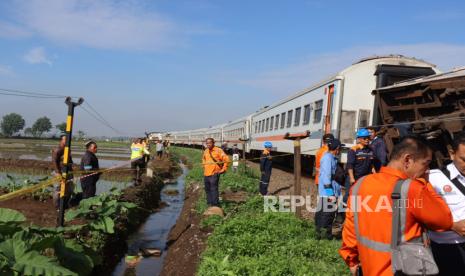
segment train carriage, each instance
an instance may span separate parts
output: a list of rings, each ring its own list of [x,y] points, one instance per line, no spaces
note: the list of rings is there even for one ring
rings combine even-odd
[[[242,143],[245,142],[246,152],[250,151],[247,142],[250,138],[250,129],[251,115],[228,123],[223,127],[223,141],[230,150],[236,144],[241,151],[242,149]]]
[[[252,152],[262,150],[264,141],[272,141],[277,152],[293,153],[293,142],[283,138],[286,133],[293,135],[302,134],[307,131],[311,133],[309,138],[302,140],[302,154],[313,156],[321,144],[321,138],[324,133],[332,133],[349,147],[355,144],[355,134],[357,129],[379,123],[378,112],[375,108],[375,99],[370,93],[377,87],[388,85],[394,82],[415,77],[434,74],[438,72],[434,65],[417,59],[400,56],[382,56],[363,59],[342,71],[336,75],[284,100],[262,110],[252,115],[251,128],[251,137],[250,148]],[[344,153],[341,161],[346,162]]]

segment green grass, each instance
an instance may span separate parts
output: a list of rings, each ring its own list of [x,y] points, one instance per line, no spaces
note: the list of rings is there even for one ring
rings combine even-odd
[[[249,194],[249,200],[245,204],[223,203],[222,207],[227,215],[225,219],[214,216],[201,221],[201,227],[214,227],[213,234],[209,237],[206,250],[202,255],[202,259],[198,268],[197,275],[201,276],[226,275],[348,275],[348,270],[337,252],[341,242],[337,241],[317,240],[315,236],[315,230],[312,222],[298,219],[294,214],[286,213],[263,212],[263,198],[257,195],[258,183],[258,172],[250,170],[240,170],[238,174],[228,173],[221,177],[220,190],[244,191]],[[186,184],[203,183],[202,168],[193,162],[199,162],[201,155],[201,150],[172,147],[175,154],[186,156],[188,161],[193,166],[187,177]],[[203,193],[196,206],[196,210],[200,215],[207,207]]]

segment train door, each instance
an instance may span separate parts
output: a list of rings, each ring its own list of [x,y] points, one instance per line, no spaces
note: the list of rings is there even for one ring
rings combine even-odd
[[[332,108],[334,99],[334,83],[326,88],[325,89],[325,93],[327,97],[326,113],[324,121],[323,133],[325,134],[327,133],[331,133],[331,128]]]

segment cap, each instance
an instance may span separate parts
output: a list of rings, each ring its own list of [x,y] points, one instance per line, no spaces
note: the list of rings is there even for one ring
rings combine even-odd
[[[334,135],[330,133],[327,133],[323,135],[323,140],[326,142],[330,140],[333,140],[334,139]]]
[[[329,141],[328,145],[328,149],[330,150],[334,150],[341,147],[345,146],[345,144],[342,144],[340,140],[338,139],[334,139],[330,141]]]

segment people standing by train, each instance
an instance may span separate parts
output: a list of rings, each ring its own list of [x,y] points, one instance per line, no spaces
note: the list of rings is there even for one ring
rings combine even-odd
[[[465,139],[465,133],[460,133],[459,135],[455,135],[450,153],[452,163],[441,169],[431,170],[429,174],[429,181],[439,195],[441,195],[449,207],[452,213],[453,221],[457,222],[465,219]],[[431,246],[434,257],[439,269],[439,275],[446,275],[450,276],[459,275],[465,275],[465,237],[453,231],[438,232],[430,231],[429,236],[431,240]]]
[[[207,138],[205,142],[206,142],[206,148],[204,151],[202,159],[202,163],[204,170],[204,182],[207,201],[208,206],[215,206],[219,207],[219,185],[220,175],[226,172],[228,167],[229,158],[224,152],[221,148],[215,146],[215,140],[212,138]]]
[[[361,269],[364,275],[393,275],[391,255],[392,247],[391,243],[393,214],[391,207],[385,209],[386,205],[392,207],[391,198],[399,199],[403,202],[400,217],[405,219],[400,221],[400,227],[402,234],[398,241],[405,241],[404,245],[408,246],[409,242],[418,241],[423,235],[424,229],[439,230],[455,230],[463,234],[463,230],[465,221],[453,222],[451,213],[447,205],[434,190],[431,185],[419,180],[429,168],[432,157],[432,152],[426,142],[414,137],[404,138],[404,139],[394,147],[390,161],[386,167],[382,167],[380,172],[365,177],[356,183],[351,192],[351,200],[349,201],[342,235],[343,241],[342,246],[339,252],[343,259],[349,267],[352,275],[356,275],[357,271]],[[405,275],[396,270],[395,275]],[[417,264],[422,264],[422,260],[418,259]],[[407,262],[397,260],[397,267],[400,262]],[[413,259],[411,264],[415,265]],[[416,258],[410,255],[411,259]]]
[[[238,170],[240,155],[239,149],[238,149],[236,144],[234,144],[232,150],[232,161],[233,159],[232,168],[234,173],[236,173]]]
[[[318,150],[315,156],[315,175],[314,182],[315,180],[315,185],[318,185],[319,181],[320,159],[321,161],[322,156],[328,151],[328,147],[327,144],[332,140],[334,140],[334,138],[333,134],[329,133],[325,134],[324,133],[322,140],[322,145]]]
[[[370,138],[370,132],[366,129],[361,129],[356,133],[357,144],[350,149],[348,153],[346,166],[349,178],[350,185],[352,185],[360,178],[364,176],[374,172],[374,156],[373,152],[369,146]]]
[[[372,149],[374,156],[374,165],[376,172],[380,172],[379,171],[381,167],[386,165],[387,163],[387,150],[385,142],[383,138],[383,134],[380,130],[379,127],[375,127],[371,126],[366,128],[369,132],[371,141],[370,142],[370,148]]]
[[[267,140],[264,144],[264,149],[260,157],[260,165],[261,177],[259,185],[259,191],[262,196],[264,196],[268,194],[268,188],[270,180],[272,169],[272,157],[271,155],[272,143],[268,141]]]
[[[131,168],[133,171],[134,176],[133,179],[134,181],[134,185],[138,185],[142,182],[141,181],[142,170],[146,168],[146,164],[144,158],[144,154],[150,155],[148,154],[150,154],[145,147],[142,142],[142,138],[138,138],[136,139],[135,139],[131,146]]]
[[[81,171],[85,172],[80,180],[83,194],[82,197],[84,199],[96,196],[96,184],[99,179],[101,173],[95,172],[99,170],[99,164],[98,159],[96,155],[97,151],[97,145],[95,141],[90,141],[85,144],[86,151],[81,159],[80,167]]]
[[[163,156],[163,152],[164,148],[163,144],[161,140],[158,140],[156,143],[156,151],[157,157],[160,161],[161,160]]]
[[[335,180],[336,171],[338,164],[337,156],[339,155],[341,147],[343,146],[338,139],[332,139],[327,142],[328,151],[324,153],[323,157],[321,159],[319,175],[318,196],[318,202],[317,211],[315,215],[315,221],[317,238],[332,239],[333,237],[332,232],[332,228],[337,209],[337,201],[341,193],[341,183],[337,183]]]

